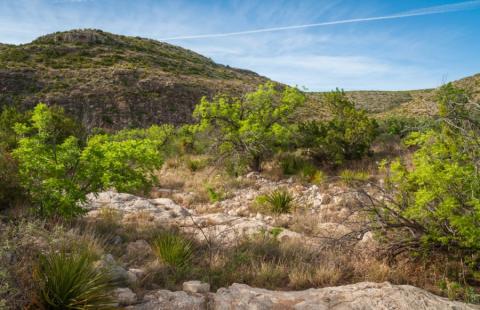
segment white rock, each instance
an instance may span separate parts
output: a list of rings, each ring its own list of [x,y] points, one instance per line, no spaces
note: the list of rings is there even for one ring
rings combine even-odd
[[[196,293],[208,293],[210,290],[210,284],[195,280],[191,281],[188,281],[183,283],[183,291],[187,292]]]
[[[392,285],[388,283],[375,283],[363,282],[357,284],[300,291],[273,291],[250,287],[243,284],[234,284],[227,288],[221,288],[213,296],[213,302],[212,309],[234,309],[238,310],[257,309],[287,309],[306,310],[316,309],[320,310],[335,309],[341,310],[356,309],[409,310],[413,309],[417,310],[452,309],[458,310],[479,309],[480,307],[452,301],[439,297],[421,289],[407,285]]]
[[[127,288],[116,288],[113,292],[114,297],[117,302],[121,305],[123,306],[130,305],[134,304],[137,301],[137,297],[135,293],[133,293],[131,289]]]

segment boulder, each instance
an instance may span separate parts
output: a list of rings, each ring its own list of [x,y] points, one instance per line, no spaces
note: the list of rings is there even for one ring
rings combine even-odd
[[[453,301],[437,296],[418,288],[407,285],[392,285],[388,282],[382,283],[375,283],[364,282],[356,284],[300,291],[273,291],[251,287],[243,284],[234,284],[227,288],[220,288],[216,294],[212,294],[212,309],[234,309],[238,310],[247,309],[285,309],[305,310],[316,309],[320,310],[367,309],[401,310],[444,309],[480,309],[480,307]]]
[[[205,296],[201,294],[193,293],[189,293],[182,291],[173,292],[166,290],[158,290],[145,295],[142,303],[140,304],[129,307],[128,309],[137,310],[207,310],[207,300]]]

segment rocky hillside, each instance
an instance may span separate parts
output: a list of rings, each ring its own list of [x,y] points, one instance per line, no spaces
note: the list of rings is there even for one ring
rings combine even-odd
[[[23,108],[30,108],[39,102],[62,106],[89,127],[117,128],[132,127],[143,127],[157,123],[182,123],[190,120],[193,107],[203,95],[211,96],[220,91],[232,93],[242,93],[267,80],[253,72],[220,65],[205,57],[191,51],[165,43],[141,38],[116,35],[98,30],[75,30],[43,36],[30,43],[16,46],[0,44],[0,106],[16,104]]]
[[[380,118],[391,115],[416,116],[431,116],[436,114],[435,89],[423,89],[419,90],[395,91],[348,91],[347,94],[358,106],[365,109]],[[476,99],[480,99],[480,73],[475,75],[452,82],[458,87],[463,88],[472,93],[472,98]],[[318,101],[322,93],[311,93],[312,101]]]

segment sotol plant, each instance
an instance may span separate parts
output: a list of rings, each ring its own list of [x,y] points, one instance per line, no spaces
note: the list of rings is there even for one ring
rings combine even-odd
[[[93,266],[92,256],[86,251],[79,253],[68,253],[63,250],[59,252],[53,252],[41,257],[34,277],[38,286],[40,303],[47,309],[114,309],[110,292],[114,284],[109,273],[105,270],[97,269]]]
[[[293,206],[294,200],[293,196],[285,189],[277,189],[268,194],[262,195],[256,198],[258,203],[268,206],[269,211],[275,214],[281,214],[290,212]]]
[[[177,270],[182,270],[188,268],[188,267],[193,255],[193,249],[192,244],[190,241],[179,235],[174,233],[165,233],[160,235],[154,240],[153,245],[153,249],[156,256],[163,262],[169,266]]]

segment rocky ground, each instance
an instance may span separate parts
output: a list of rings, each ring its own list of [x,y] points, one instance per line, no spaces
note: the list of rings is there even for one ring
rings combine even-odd
[[[252,182],[250,186],[234,190],[230,197],[219,202],[192,204],[187,207],[175,202],[187,201],[192,193],[178,191],[169,193],[171,198],[149,199],[127,194],[108,191],[89,198],[87,218],[94,220],[107,210],[115,210],[120,222],[125,224],[142,221],[142,225],[158,225],[176,228],[192,236],[200,242],[222,243],[226,247],[245,236],[253,236],[261,231],[266,232],[282,227],[278,235],[279,240],[297,241],[320,249],[329,241],[354,231],[358,222],[358,215],[352,212],[351,206],[359,201],[353,192],[337,184],[322,187],[297,183],[290,179],[279,181],[272,181],[252,172],[246,178]],[[182,291],[170,291],[162,289],[148,291],[140,295],[135,294],[129,287],[117,288],[115,292],[120,305],[133,309],[479,309],[472,306],[447,300],[412,286],[364,282],[343,286],[297,291],[273,291],[252,287],[242,284],[235,284],[211,294],[209,284],[196,281],[185,282]],[[294,195],[297,208],[293,213],[276,216],[261,213],[252,208],[258,195],[284,186]],[[146,271],[141,268],[128,268],[116,263],[112,256],[107,253],[99,263],[110,268],[131,287],[144,276]],[[137,255],[151,251],[147,242],[142,239],[128,244],[125,251]],[[375,251],[375,242],[370,234],[360,235],[357,247],[369,251]]]

